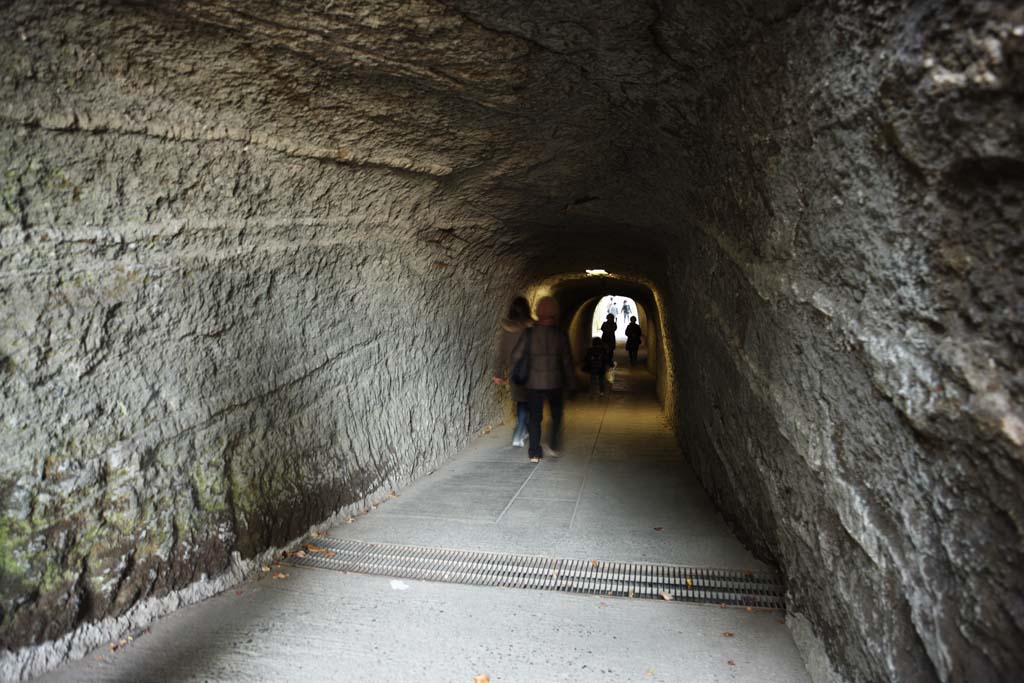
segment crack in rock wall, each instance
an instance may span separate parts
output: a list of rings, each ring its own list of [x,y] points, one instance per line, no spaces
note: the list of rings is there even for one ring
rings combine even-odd
[[[817,665],[853,680],[993,680],[1021,669],[1024,456],[1022,262],[1024,12],[1013,3],[858,1],[497,3],[469,0],[122,2],[8,2],[0,36],[0,636],[6,658],[220,576],[238,575],[238,557],[253,558],[344,508],[398,487],[437,465],[505,407],[488,383],[497,320],[512,294],[536,283],[569,282],[595,266],[649,288],[665,350],[659,387],[693,468],[751,546],[787,573],[795,632]],[[556,292],[570,310],[596,293],[566,286]]]

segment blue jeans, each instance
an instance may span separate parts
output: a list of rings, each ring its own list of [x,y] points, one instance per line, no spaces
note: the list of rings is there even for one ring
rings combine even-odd
[[[513,435],[513,441],[525,440],[528,428],[528,421],[529,417],[528,402],[522,401],[516,404],[517,421]]]

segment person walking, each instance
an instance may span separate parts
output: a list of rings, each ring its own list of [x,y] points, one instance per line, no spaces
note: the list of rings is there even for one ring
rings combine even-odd
[[[602,335],[601,337],[606,349],[609,367],[614,364],[614,350],[616,346],[616,336],[617,326],[614,315],[610,313],[606,316],[606,320],[601,327]]]
[[[607,351],[601,337],[593,337],[592,346],[587,352],[584,361],[583,369],[590,375],[590,394],[591,398],[598,394],[603,397],[605,393],[605,374],[608,368]]]
[[[619,309],[614,299],[612,299],[607,310],[607,314],[612,315],[613,319],[617,319],[619,313]]]
[[[626,345],[626,349],[629,355],[630,365],[636,365],[638,361],[638,350],[642,340],[642,328],[638,325],[636,316],[631,316],[629,325],[625,328],[625,334],[627,338]]]
[[[512,354],[524,334],[533,324],[529,302],[524,297],[518,296],[511,302],[507,316],[501,322],[501,330],[492,380],[497,385],[508,385],[516,413],[517,421],[513,433],[512,446],[517,447],[524,447],[528,426],[527,388],[509,381],[512,365]]]
[[[628,300],[624,300],[622,306],[621,310],[623,321],[623,323],[627,323],[630,318],[632,314],[632,308],[630,305]]]
[[[512,355],[512,367],[516,366],[525,356],[529,365],[525,384],[528,406],[529,457],[531,462],[538,463],[544,454],[558,457],[561,444],[561,433],[564,399],[564,394],[575,386],[575,372],[568,335],[558,327],[559,308],[557,301],[551,297],[543,297],[536,303],[537,323],[528,334],[522,336]],[[551,427],[548,447],[541,447],[541,425],[545,400],[549,405],[551,416]]]

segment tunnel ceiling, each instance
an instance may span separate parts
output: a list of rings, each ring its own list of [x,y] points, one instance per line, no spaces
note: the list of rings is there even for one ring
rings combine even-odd
[[[704,119],[717,107],[726,62],[756,46],[761,30],[800,8],[797,2],[664,3],[614,2],[395,2],[354,3],[196,2],[111,4],[100,18],[68,12],[63,34],[32,35],[69,54],[71,92],[52,92],[45,79],[16,64],[14,71],[28,97],[8,105],[7,116],[53,128],[137,132],[176,139],[225,140],[361,167],[393,169],[420,178],[437,213],[436,222],[467,229],[513,226],[515,235],[495,235],[498,240],[518,239],[530,249],[564,244],[580,251],[559,253],[557,262],[578,269],[597,259],[613,269],[652,270],[617,242],[628,240],[642,252],[655,229],[670,224],[675,232],[689,217],[678,214],[678,196],[699,192]],[[65,13],[68,9],[48,3],[18,10],[39,15]],[[43,18],[29,15],[16,18],[27,32]],[[674,178],[670,189],[657,179],[667,173]],[[126,102],[123,111],[110,110],[109,102]],[[558,264],[542,264],[540,271],[559,270]],[[89,45],[103,45],[102,53],[80,46]],[[597,232],[607,239],[579,239]]]

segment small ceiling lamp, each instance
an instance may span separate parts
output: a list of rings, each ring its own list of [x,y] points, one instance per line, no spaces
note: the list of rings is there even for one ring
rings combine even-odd
[[[608,275],[607,271],[603,269],[586,269],[585,273],[589,276],[599,276]]]

